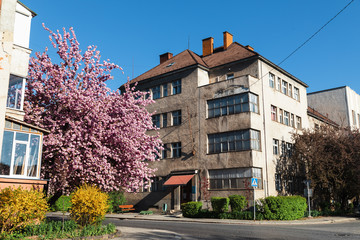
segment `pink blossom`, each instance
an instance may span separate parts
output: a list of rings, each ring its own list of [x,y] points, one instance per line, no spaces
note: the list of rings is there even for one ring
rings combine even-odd
[[[144,182],[148,182],[155,170],[148,167],[147,161],[155,161],[156,156],[162,148],[162,144],[158,135],[152,136],[145,134],[149,130],[154,130],[150,113],[144,108],[153,101],[145,98],[145,93],[136,91],[127,83],[125,87],[126,91],[122,94],[118,91],[112,91],[106,87],[105,81],[112,79],[111,71],[115,69],[123,70],[115,64],[100,60],[100,53],[95,46],[90,46],[82,54],[72,27],[68,33],[64,28],[61,35],[59,31],[53,32],[44,26],[50,33],[51,44],[55,47],[60,58],[60,63],[54,63],[47,54],[47,49],[42,53],[38,53],[30,60],[29,75],[27,83],[25,109],[27,122],[32,123],[49,130],[50,134],[44,136],[42,177],[49,180],[50,193],[60,192],[68,193],[81,184],[85,182],[98,185],[103,191],[122,190],[135,191],[142,187]]]

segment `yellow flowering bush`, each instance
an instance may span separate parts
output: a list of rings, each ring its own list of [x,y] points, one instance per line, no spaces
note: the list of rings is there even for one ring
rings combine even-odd
[[[48,209],[48,205],[43,193],[35,189],[27,190],[20,187],[14,188],[9,187],[1,190],[0,193],[0,223],[1,233],[5,232],[10,233],[16,230],[18,230],[28,225],[41,223],[39,222],[43,220]]]
[[[86,184],[85,185],[78,187],[76,191],[72,194],[71,199],[72,206],[70,210],[70,215],[72,219],[82,226],[89,225],[93,225],[102,221],[109,207],[108,200],[108,195],[100,190],[98,187]]]

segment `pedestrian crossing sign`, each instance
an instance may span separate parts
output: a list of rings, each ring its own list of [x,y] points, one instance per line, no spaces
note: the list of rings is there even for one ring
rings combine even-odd
[[[251,178],[251,186],[254,187],[258,187],[258,179],[256,178]]]

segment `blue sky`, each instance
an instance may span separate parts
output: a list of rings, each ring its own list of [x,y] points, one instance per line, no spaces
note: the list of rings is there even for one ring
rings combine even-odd
[[[126,82],[128,77],[135,77],[159,64],[159,55],[169,51],[175,55],[188,48],[198,54],[202,54],[202,39],[214,36],[214,47],[222,46],[222,32],[227,31],[233,34],[234,40],[244,45],[250,45],[260,54],[276,64],[280,62],[341,10],[350,0],[288,0],[214,1],[210,0],[186,1],[157,1],[139,0],[125,1],[105,0],[101,1],[87,0],[64,0],[60,1],[42,0],[21,0],[38,15],[32,21],[30,45],[34,52],[43,51],[47,45],[50,49],[48,34],[42,27],[42,22],[52,30],[73,27],[83,50],[89,45],[97,45],[104,59],[108,59],[124,68],[124,75],[119,71],[114,73],[114,80],[107,82],[110,88],[115,89]],[[351,5],[302,48],[280,66],[309,85],[308,92],[310,92],[347,85],[360,94],[360,0],[355,0]]]

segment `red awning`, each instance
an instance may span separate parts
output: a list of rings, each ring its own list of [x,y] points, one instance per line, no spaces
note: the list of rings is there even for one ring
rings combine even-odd
[[[162,185],[168,185],[166,186],[173,185],[186,185],[192,178],[195,174],[191,175],[178,175],[172,176]]]

